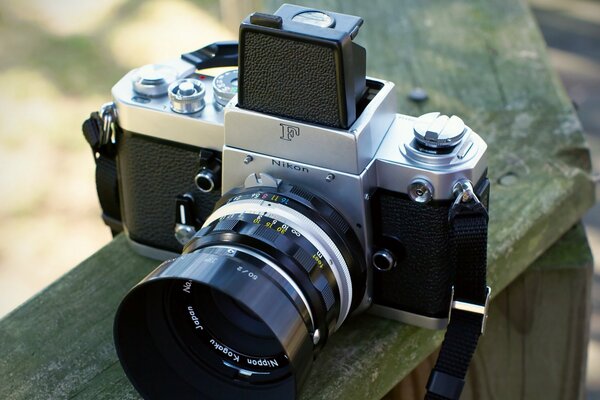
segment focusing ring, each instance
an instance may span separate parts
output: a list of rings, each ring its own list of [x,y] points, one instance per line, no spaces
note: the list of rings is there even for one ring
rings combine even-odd
[[[303,214],[325,232],[339,250],[348,267],[353,295],[350,312],[356,309],[360,304],[366,289],[367,272],[364,256],[364,250],[352,227],[348,224],[343,216],[330,204],[303,187],[283,182],[275,189],[271,187],[236,188],[223,195],[216,205],[215,210],[226,204],[246,198],[251,198],[258,193],[272,195],[268,198],[283,205],[284,198],[289,200],[284,205]]]

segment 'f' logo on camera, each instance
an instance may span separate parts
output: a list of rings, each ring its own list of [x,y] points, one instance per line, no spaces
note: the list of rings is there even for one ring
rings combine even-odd
[[[288,141],[290,141],[295,137],[300,135],[299,127],[289,125],[285,124],[279,124],[282,128],[280,139]]]

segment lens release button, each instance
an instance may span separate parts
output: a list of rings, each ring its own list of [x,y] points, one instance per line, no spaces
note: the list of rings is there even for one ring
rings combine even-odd
[[[373,266],[377,269],[381,271],[386,272],[390,270],[395,267],[396,263],[396,259],[393,253],[386,249],[381,249],[373,254],[372,259]]]

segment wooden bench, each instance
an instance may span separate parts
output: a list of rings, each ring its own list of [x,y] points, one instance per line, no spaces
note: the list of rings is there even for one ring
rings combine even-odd
[[[524,0],[504,0],[436,2],[382,2],[348,1],[311,1],[311,5],[362,16],[366,22],[357,39],[368,49],[368,74],[396,82],[400,113],[417,115],[436,110],[459,115],[488,142],[489,150],[489,175],[493,183],[490,205],[489,280],[494,296],[486,335],[482,340],[469,373],[464,398],[498,398],[549,399],[582,398],[590,300],[591,257],[581,226],[574,228],[549,251],[550,246],[574,226],[594,201],[594,186],[589,177],[590,160],[577,117],[546,56],[543,41]],[[133,252],[121,235],[97,253],[0,321],[0,399],[49,399],[64,398],[119,399],[138,398],[119,365],[112,342],[112,322],[117,305],[127,291],[158,264]],[[379,399],[392,389],[387,399],[420,397],[434,353],[444,333],[421,329],[363,314],[347,322],[323,351],[302,393],[301,399]],[[424,103],[412,103],[406,96],[414,87],[424,87],[430,98]],[[276,10],[275,1],[265,1],[262,10]],[[393,388],[416,368],[415,372]]]

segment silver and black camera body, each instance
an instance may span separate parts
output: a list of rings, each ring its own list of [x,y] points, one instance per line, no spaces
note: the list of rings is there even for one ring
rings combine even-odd
[[[161,64],[145,66],[132,71],[119,81],[112,89],[118,127],[115,131],[122,222],[126,233],[134,246],[144,254],[156,258],[167,258],[169,253],[180,253],[184,245],[194,232],[188,230],[199,224],[211,213],[216,202],[220,198],[221,162],[224,133],[223,124],[223,108],[236,92],[235,80],[238,72],[224,73],[217,82],[212,76],[196,73],[194,65],[181,59],[175,59]],[[190,95],[177,95],[173,93],[180,85],[169,91],[169,86],[184,78],[183,85],[191,85]],[[229,44],[225,46],[234,46],[237,52],[237,44]]]
[[[443,329],[448,322],[454,273],[451,257],[449,211],[463,195],[487,205],[489,193],[485,142],[456,116],[448,117],[435,112],[416,117],[396,113],[396,95],[393,82],[365,77],[365,50],[353,42],[363,21],[357,17],[284,4],[274,15],[253,13],[240,28],[239,71],[230,71],[214,78],[196,71],[197,66],[224,50],[211,46],[168,62],[136,69],[119,81],[112,90],[115,105],[117,164],[123,225],[133,247],[142,254],[164,259],[170,258],[133,289],[122,302],[115,321],[115,342],[121,363],[136,389],[146,398],[181,397],[267,399],[295,398],[315,357],[348,316],[368,309],[377,315],[432,329]]]

